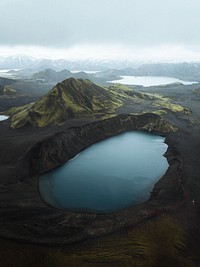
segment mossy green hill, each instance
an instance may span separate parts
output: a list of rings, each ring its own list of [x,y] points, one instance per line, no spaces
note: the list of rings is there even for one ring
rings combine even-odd
[[[164,114],[169,110],[173,112],[180,112],[189,114],[189,111],[185,108],[177,104],[172,103],[170,99],[158,94],[152,94],[131,89],[126,86],[117,84],[111,85],[107,88],[95,84],[88,80],[69,78],[59,83],[45,95],[35,102],[23,106],[11,108],[9,111],[2,113],[12,116],[11,128],[19,128],[28,125],[39,127],[43,127],[49,125],[58,125],[68,119],[76,117],[94,117],[96,116],[109,117],[122,112],[151,112],[160,114]]]
[[[18,128],[28,124],[35,126],[42,127],[51,124],[59,124],[67,119],[79,116],[96,114],[103,113],[112,113],[115,109],[123,104],[121,100],[116,98],[116,95],[107,89],[103,87],[97,85],[88,80],[70,78],[58,84],[46,95],[41,98],[36,102],[25,106],[24,107],[14,108],[10,110],[10,114],[13,115],[11,128]]]

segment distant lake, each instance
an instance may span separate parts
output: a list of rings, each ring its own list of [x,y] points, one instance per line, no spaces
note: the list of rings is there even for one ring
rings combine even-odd
[[[88,74],[94,74],[99,72],[101,71],[94,71],[80,70],[74,70],[69,72],[76,74],[74,73],[84,72]]]
[[[118,80],[110,81],[112,83],[117,83],[129,85],[140,85],[146,87],[164,85],[176,83],[181,83],[185,85],[189,85],[193,84],[198,82],[196,82],[184,81],[176,78],[170,77],[152,76],[121,76],[122,79]]]
[[[10,117],[5,115],[0,115],[0,121],[3,121],[8,119]]]
[[[168,163],[166,159],[163,155],[167,150],[167,146],[164,142],[164,138],[156,135],[140,132],[133,131],[124,133],[97,143],[84,150],[73,159],[69,161],[65,164],[46,174],[40,177],[39,182],[39,187],[41,195],[45,202],[55,207],[67,209],[81,210],[100,211],[107,212],[121,209],[127,207],[132,204],[137,204],[147,200],[154,184],[158,180],[163,176],[168,167]]]

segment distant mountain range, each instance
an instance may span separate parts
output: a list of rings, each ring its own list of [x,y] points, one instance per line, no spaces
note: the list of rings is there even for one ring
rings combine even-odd
[[[68,78],[72,77],[74,78],[89,79],[89,75],[88,74],[84,72],[72,73],[69,71],[68,70],[56,71],[52,69],[48,68],[49,69],[46,69],[37,73],[33,74],[31,78],[33,80],[37,80],[42,82],[49,83],[55,82],[62,81]]]
[[[26,56],[10,56],[8,57],[0,57],[0,69],[33,69],[38,70],[47,68],[60,69],[64,69],[69,66],[69,62],[65,60],[60,60],[42,59],[38,59]]]
[[[195,80],[199,81],[200,79],[200,63],[159,63],[155,64],[144,64],[139,67],[134,69],[132,68],[128,68],[124,69],[123,75],[145,76],[158,76],[173,77],[188,80]]]
[[[33,58],[26,56],[12,56],[8,57],[0,57],[0,69],[22,69],[18,73],[25,77],[29,76],[34,73],[39,72],[32,77],[35,79],[46,79],[48,82],[48,77],[50,77],[52,81],[60,81],[69,77],[88,79],[87,74],[82,72],[82,76],[68,73],[70,71],[74,70],[81,71],[94,70],[102,71],[97,74],[92,75],[93,78],[107,80],[111,80],[123,75],[144,76],[159,76],[172,77],[181,79],[185,80],[200,81],[200,63],[155,63],[149,64],[137,63],[126,60],[94,60],[90,59],[86,60],[75,60],[73,61],[61,59],[60,60],[44,59],[39,59]]]
[[[16,55],[18,56],[0,57],[0,69],[28,69],[43,70],[47,68],[51,68],[55,70],[61,70],[65,69],[72,70],[101,70],[109,68],[115,68],[134,67],[138,64],[131,62],[130,62],[126,60],[103,60],[105,59],[99,60],[88,59],[84,60],[71,60],[59,59],[55,60],[49,59],[45,59],[43,58],[39,59],[26,56],[22,56]]]

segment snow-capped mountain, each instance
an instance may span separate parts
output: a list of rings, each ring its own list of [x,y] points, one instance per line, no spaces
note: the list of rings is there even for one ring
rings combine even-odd
[[[135,63],[127,61],[128,60],[109,60],[105,59],[99,60],[90,59],[80,60],[71,60],[59,59],[55,60],[44,58],[39,58],[41,59],[26,56],[16,55],[17,56],[1,57],[0,58],[0,69],[23,69],[27,68],[31,69],[42,70],[47,68],[51,68],[57,70],[61,70],[65,69],[72,70],[101,70],[111,68],[115,68],[117,69],[129,67],[135,67],[136,65]]]

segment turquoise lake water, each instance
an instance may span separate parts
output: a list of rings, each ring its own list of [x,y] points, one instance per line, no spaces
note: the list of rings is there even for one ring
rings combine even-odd
[[[40,177],[39,182],[39,187],[42,198],[47,203],[55,207],[67,209],[91,211],[106,212],[113,211],[125,208],[130,205],[140,203],[148,199],[153,186],[164,174],[168,167],[168,163],[166,159],[163,155],[167,150],[167,146],[164,142],[164,138],[156,135],[141,132],[131,131],[107,139],[90,146],[65,164],[46,174]]]

